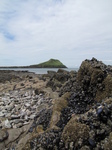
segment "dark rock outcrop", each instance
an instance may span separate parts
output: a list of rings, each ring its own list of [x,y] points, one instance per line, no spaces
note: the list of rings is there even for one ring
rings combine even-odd
[[[32,124],[28,127],[27,133],[24,133],[23,141],[25,140],[24,144],[23,149],[30,149],[53,150],[98,150],[111,150],[112,140],[112,66],[107,66],[100,61],[94,58],[91,60],[87,60],[83,61],[78,71],[79,72],[72,71],[70,72],[60,69],[56,72],[49,71],[47,76],[43,76],[47,83],[46,85],[46,89],[47,90],[43,89],[43,95],[39,93],[41,93],[39,89],[35,88],[33,97],[35,102],[36,107],[34,107],[36,112],[32,120]],[[12,134],[7,135],[6,132],[1,132],[2,134],[0,144],[3,144],[2,141],[7,141]],[[55,93],[56,94],[55,98],[43,98],[47,92],[50,91],[50,96]],[[38,99],[38,106],[37,103],[37,97],[34,98],[35,94],[37,95],[40,94],[40,99]],[[19,147],[22,139],[20,141],[16,139],[16,142],[18,142],[17,147]],[[25,107],[27,106],[29,110],[29,103],[25,103]],[[1,114],[2,118],[3,117],[4,110]],[[20,126],[20,131],[22,131],[21,128]],[[17,137],[18,139],[19,133]]]

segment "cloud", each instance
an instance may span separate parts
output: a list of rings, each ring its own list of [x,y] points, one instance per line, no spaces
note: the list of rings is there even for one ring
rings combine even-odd
[[[102,61],[105,59],[110,60],[112,55],[112,7],[112,0],[84,0],[86,1],[80,0],[41,0],[22,0],[16,1],[2,0],[0,3],[0,53],[2,54],[0,57],[0,65],[25,65],[42,62],[51,58],[57,58],[59,59],[68,66],[80,65],[81,61],[87,58],[96,57]],[[11,64],[5,58],[12,60]]]

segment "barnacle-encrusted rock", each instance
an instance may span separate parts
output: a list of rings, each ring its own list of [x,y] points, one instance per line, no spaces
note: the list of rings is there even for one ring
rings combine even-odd
[[[112,148],[112,131],[110,134],[107,142],[105,142],[104,146],[104,150],[111,150]]]
[[[70,95],[70,93],[66,93],[60,98],[56,99],[53,105],[53,111],[50,123],[50,127],[54,127],[56,124],[60,119],[61,112],[63,109],[67,107],[68,101],[67,103],[67,99]]]
[[[80,147],[81,144],[87,140],[88,140],[89,136],[89,130],[90,130],[88,126],[84,124],[78,123],[75,118],[72,118],[67,124],[64,129],[62,134],[62,138],[65,143],[65,145],[71,142],[73,142],[75,147],[79,147],[78,146]]]

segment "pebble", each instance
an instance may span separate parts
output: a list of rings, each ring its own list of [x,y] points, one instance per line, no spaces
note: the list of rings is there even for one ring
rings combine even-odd
[[[89,137],[89,141],[88,139],[90,145],[93,147],[97,146],[96,145],[95,141],[90,138]]]
[[[13,90],[15,91],[10,91],[9,93],[5,93],[3,94],[5,95],[1,96],[0,107],[0,115],[1,119],[3,116],[4,120],[3,118],[4,121],[1,121],[0,126],[2,128],[19,128],[27,124],[36,117],[36,110],[38,113],[38,106],[40,106],[43,102],[45,105],[45,101],[47,104],[48,102],[47,98],[43,98],[43,94],[36,95],[34,91],[35,90],[29,90],[25,92],[26,91]]]
[[[101,114],[103,110],[102,106],[99,106],[97,110],[97,114],[100,115]]]
[[[11,128],[11,125],[8,119],[6,119],[6,120],[2,122],[2,128]]]
[[[0,112],[0,117],[4,117],[5,116],[3,112]]]

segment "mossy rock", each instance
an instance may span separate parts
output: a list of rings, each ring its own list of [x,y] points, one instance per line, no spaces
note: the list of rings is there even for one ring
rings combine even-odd
[[[105,75],[105,74],[101,68],[99,68],[92,66],[92,64],[91,63],[87,61],[83,61],[78,72],[77,77],[77,81],[81,84],[85,77],[87,78],[87,76],[90,77],[89,80],[89,84],[92,85],[96,85],[97,84],[97,80],[100,76],[102,79],[103,81],[103,79]]]
[[[54,127],[60,119],[61,111],[65,108],[66,108],[68,104],[67,99],[69,96],[70,98],[70,93],[68,92],[66,93],[60,98],[56,99],[53,105],[53,111],[50,123],[50,127]]]
[[[88,62],[84,61],[83,61],[78,72],[77,77],[78,82],[81,82],[83,79],[86,74],[87,76],[87,72],[89,75],[92,74],[92,67]]]
[[[82,124],[78,122],[77,122],[75,118],[71,118],[71,119],[67,124],[64,129],[62,135],[62,139],[65,143],[65,145],[68,143],[73,142],[75,147],[75,148],[79,146],[79,142],[81,139],[82,143],[88,140],[89,136],[89,132],[90,130],[88,126],[84,124]]]
[[[96,100],[99,101],[106,98],[107,97],[112,97],[112,76],[110,75],[108,75],[104,80],[102,83],[104,86],[104,90],[102,91],[103,90],[98,90],[96,94]]]
[[[78,72],[77,77],[77,81],[81,87],[85,90],[86,90],[86,92],[91,94],[94,93],[94,99],[98,101],[100,101],[106,98],[107,97],[111,97],[112,95],[112,77],[111,73],[106,71],[107,66],[102,63],[101,62],[94,59],[92,60],[87,60],[83,61]]]

